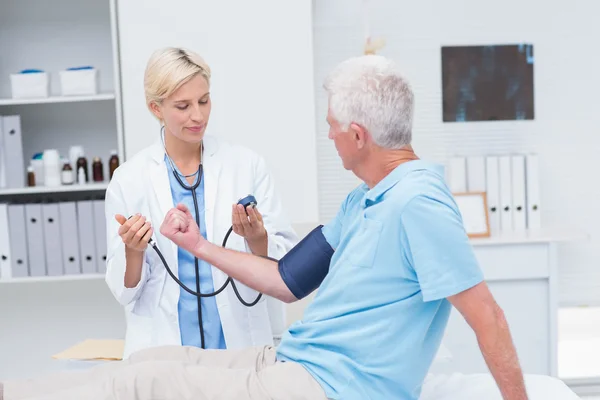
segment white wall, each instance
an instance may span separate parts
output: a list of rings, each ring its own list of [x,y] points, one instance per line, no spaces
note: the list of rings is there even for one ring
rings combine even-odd
[[[211,92],[214,105],[207,132],[250,147],[264,156],[274,175],[278,189],[282,195],[285,209],[293,222],[315,222],[318,217],[317,198],[313,78],[312,71],[313,60],[311,20],[311,4],[309,0],[289,2],[266,0],[255,2],[243,1],[197,1],[175,0],[167,4],[161,0],[119,1],[118,7],[124,118],[125,154],[129,157],[158,138],[159,126],[146,109],[143,90],[143,74],[147,60],[155,49],[165,46],[184,46],[200,53],[210,65],[213,72]]]
[[[598,264],[600,224],[600,185],[596,176],[600,167],[598,126],[600,121],[600,74],[596,71],[600,60],[600,52],[596,51],[600,28],[596,19],[600,12],[600,2],[589,0],[558,2],[509,0],[494,4],[477,0],[443,1],[371,0],[373,36],[383,36],[388,43],[380,53],[398,60],[412,83],[416,94],[416,119],[414,129],[414,146],[420,157],[445,162],[453,153],[463,155],[510,152],[538,152],[541,164],[542,220],[544,226],[580,230],[591,234],[591,241],[560,246],[559,252],[561,302],[572,304],[600,303],[600,269]],[[440,46],[446,45],[511,44],[534,43],[535,69],[535,121],[443,124],[442,119]],[[362,1],[356,0],[315,1],[315,83],[317,90],[319,187],[321,216],[326,219],[333,215],[346,193],[355,186],[356,180],[341,168],[333,147],[328,141],[324,115],[327,100],[320,88],[325,75],[337,62],[362,53],[363,31],[360,14]]]

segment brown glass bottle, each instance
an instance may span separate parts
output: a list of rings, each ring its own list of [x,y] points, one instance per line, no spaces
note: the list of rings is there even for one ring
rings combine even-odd
[[[96,182],[103,182],[104,180],[103,170],[103,166],[100,158],[96,156],[93,160],[92,168],[93,172],[93,181]]]
[[[88,165],[87,160],[84,156],[80,156],[77,160],[77,166],[76,170],[79,171],[80,168],[82,168],[84,172],[86,182],[89,182]]]
[[[109,180],[112,179],[114,172],[119,165],[119,160],[118,155],[116,150],[112,150],[110,154],[111,154],[111,156],[109,160]]]

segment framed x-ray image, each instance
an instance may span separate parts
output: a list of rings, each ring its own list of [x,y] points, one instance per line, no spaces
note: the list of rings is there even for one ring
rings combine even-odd
[[[486,194],[485,192],[471,192],[467,193],[454,193],[453,195],[457,204],[463,220],[463,224],[467,234],[471,238],[484,238],[490,236],[490,231],[489,218]]]
[[[451,122],[514,120],[534,120],[534,67],[533,44],[518,44],[511,45],[461,46],[447,46],[441,48],[442,70],[443,122]]]

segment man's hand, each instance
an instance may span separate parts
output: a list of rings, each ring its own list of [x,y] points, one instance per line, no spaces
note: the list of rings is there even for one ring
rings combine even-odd
[[[207,243],[201,234],[198,226],[188,208],[183,204],[178,204],[177,207],[170,210],[165,217],[160,229],[161,234],[171,240],[179,247],[191,252],[199,250],[203,244]]]
[[[486,363],[500,390],[504,400],[527,400],[527,396],[523,376],[509,330],[507,322],[501,309],[495,301],[485,282],[483,282],[448,299],[462,315],[474,331]]]

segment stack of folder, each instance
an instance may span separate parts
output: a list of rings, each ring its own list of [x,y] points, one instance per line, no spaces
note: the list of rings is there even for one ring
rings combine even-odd
[[[104,273],[106,268],[106,254],[107,250],[106,223],[103,199],[65,202],[13,204],[0,203],[0,279],[8,279],[12,278]]]
[[[512,154],[508,155],[500,155],[456,157],[450,157],[447,167],[447,181],[450,189],[453,193],[486,192],[490,227],[491,234],[510,233],[519,233],[541,230],[539,172],[539,163],[537,154]]]

